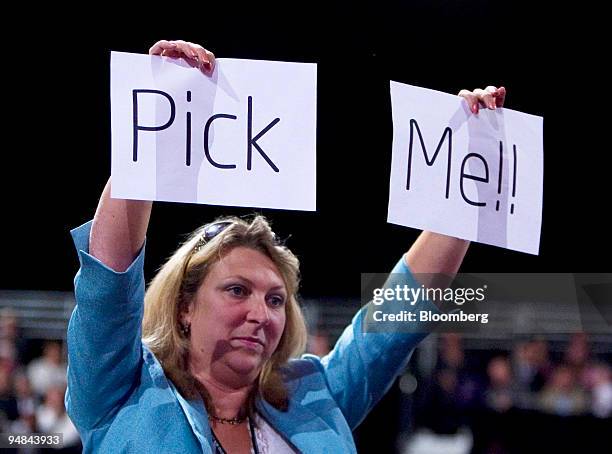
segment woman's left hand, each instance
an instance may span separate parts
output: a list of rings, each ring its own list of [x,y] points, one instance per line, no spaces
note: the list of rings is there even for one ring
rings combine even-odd
[[[484,89],[477,88],[473,91],[471,91],[464,89],[460,91],[458,95],[466,99],[471,111],[476,114],[478,113],[480,107],[485,107],[494,110],[503,107],[506,94],[506,90],[503,86],[498,88],[494,86],[489,86]]]

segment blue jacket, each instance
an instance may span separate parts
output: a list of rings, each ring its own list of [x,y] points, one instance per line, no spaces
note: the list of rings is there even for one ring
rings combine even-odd
[[[211,453],[212,437],[205,408],[201,400],[189,400],[183,397],[168,379],[155,356],[141,341],[141,325],[145,287],[143,271],[144,248],[126,272],[116,273],[88,253],[91,222],[71,231],[82,265],[75,278],[76,305],[68,326],[68,389],[66,395],[66,406],[69,415],[81,434],[85,453],[93,452],[114,453],[179,453],[196,452]],[[425,333],[363,333],[365,310],[361,309],[328,355],[321,359],[311,354],[291,361],[287,365],[287,385],[290,397],[288,412],[281,412],[261,399],[256,400],[256,409],[275,429],[300,451],[306,453],[356,453],[352,431],[385,393],[405,367],[415,346],[424,337]],[[418,285],[401,259],[393,271],[408,285]]]

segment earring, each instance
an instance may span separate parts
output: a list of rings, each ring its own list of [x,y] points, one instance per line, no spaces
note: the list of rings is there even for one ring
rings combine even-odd
[[[191,326],[190,323],[181,323],[180,325],[179,323],[180,330],[184,337],[189,337],[190,335],[190,330]]]

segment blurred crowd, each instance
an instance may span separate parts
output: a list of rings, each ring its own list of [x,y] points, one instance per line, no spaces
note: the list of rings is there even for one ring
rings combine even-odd
[[[495,355],[487,362],[484,376],[477,364],[469,363],[459,334],[445,334],[441,336],[438,365],[435,375],[436,394],[452,401],[464,408],[483,406],[493,411],[504,412],[513,407],[536,410],[561,416],[592,414],[597,417],[606,418],[612,415],[612,369],[608,363],[592,356],[587,334],[577,332],[571,336],[561,360],[553,360],[550,355],[548,343],[545,339],[534,339],[518,342],[510,354]]]
[[[609,355],[594,355],[587,334],[575,332],[561,348],[557,345],[553,352],[547,339],[533,338],[516,341],[510,351],[465,349],[462,337],[457,334],[446,333],[438,336],[437,363],[432,373],[422,376],[417,373],[418,388],[411,398],[411,434],[423,429],[438,437],[453,437],[471,433],[464,452],[502,454],[516,452],[530,452],[525,447],[533,433],[563,441],[562,431],[590,434],[593,430],[602,432],[594,421],[612,422],[612,369]],[[55,452],[81,453],[79,434],[66,413],[64,402],[66,386],[66,356],[62,342],[58,340],[39,342],[28,341],[20,334],[16,315],[9,309],[1,309],[0,314],[0,432],[26,435],[34,433],[63,434],[63,447]],[[329,350],[331,345],[329,335],[323,330],[316,330],[309,336],[308,351],[323,357]],[[447,446],[458,446],[462,444],[459,438],[450,438]],[[36,449],[20,449],[13,452],[36,453]],[[390,398],[401,403],[401,396],[391,394]],[[371,440],[366,423],[363,433]],[[448,447],[438,451],[451,454]],[[389,427],[389,419],[380,422]]]
[[[422,387],[417,404],[417,425],[426,428],[439,435],[453,435],[467,429],[474,437],[474,448],[471,452],[499,453],[516,452],[517,440],[527,431],[551,437],[552,441],[563,439],[562,428],[574,429],[581,426],[594,431],[603,426],[598,420],[609,422],[612,415],[612,372],[609,355],[593,355],[587,334],[575,333],[570,336],[568,342],[553,354],[548,341],[542,338],[532,338],[515,342],[511,351],[465,351],[461,335],[448,333],[440,335],[437,364],[431,377],[421,379]]]
[[[64,402],[66,386],[66,362],[62,341],[49,340],[42,343],[42,354],[32,357],[32,352],[40,349],[40,344],[29,342],[20,334],[16,314],[7,308],[0,310],[0,433],[5,433],[26,435],[33,434],[63,434],[63,446],[56,452],[81,452],[81,445],[78,433],[66,413]],[[13,451],[27,453],[39,452],[35,449],[21,448]]]

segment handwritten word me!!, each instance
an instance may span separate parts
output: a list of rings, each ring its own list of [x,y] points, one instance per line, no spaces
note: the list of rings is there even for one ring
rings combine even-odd
[[[453,132],[450,127],[446,127],[432,157],[429,157],[422,134],[417,121],[411,118],[410,123],[410,134],[408,156],[408,165],[406,183],[406,190],[410,191],[412,173],[414,141],[417,135],[424,156],[426,165],[429,167],[433,166],[446,140],[448,145],[445,198],[449,199],[450,193],[452,168],[453,138]],[[488,203],[484,201],[470,199],[466,194],[464,188],[465,180],[470,180],[480,183],[490,184],[489,164],[483,155],[473,152],[469,152],[463,159],[460,166],[459,183],[459,187],[462,198],[469,205],[481,207],[485,207]],[[497,195],[501,197],[503,185],[503,165],[504,143],[500,139],[499,144],[499,157],[497,181]],[[512,197],[516,197],[517,163],[517,150],[516,145],[512,145]],[[466,167],[470,161],[480,161],[483,166],[483,174],[477,175],[466,172]],[[510,204],[510,214],[514,214],[514,203]],[[496,206],[496,212],[500,210],[500,203],[497,199]]]

